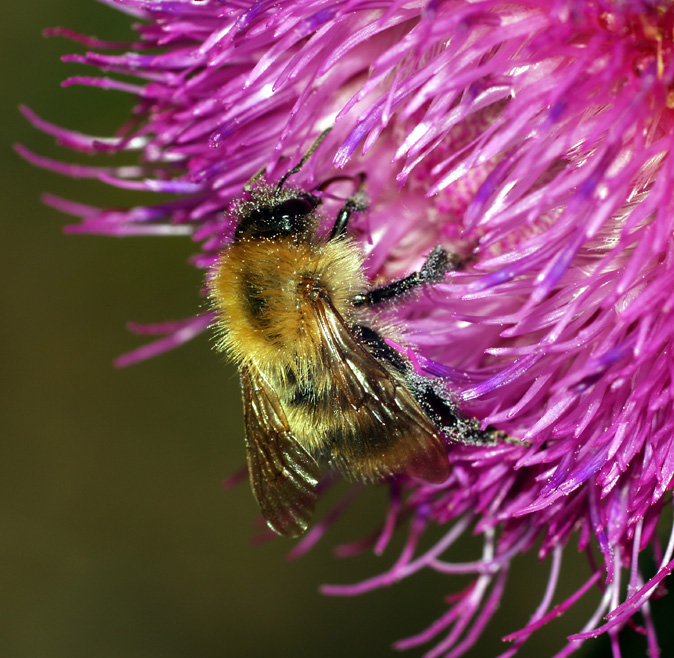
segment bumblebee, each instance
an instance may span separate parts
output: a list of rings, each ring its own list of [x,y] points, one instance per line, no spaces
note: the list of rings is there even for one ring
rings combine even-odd
[[[364,256],[356,242],[345,235],[350,216],[368,207],[362,183],[339,211],[327,239],[319,235],[321,198],[313,193],[284,185],[287,178],[302,167],[311,152],[274,187],[261,179],[248,188],[248,198],[235,202],[233,216],[237,223],[232,242],[221,253],[210,282],[210,295],[217,314],[218,345],[239,367],[242,386],[248,469],[253,492],[269,527],[280,535],[299,536],[307,529],[314,510],[322,464],[329,466],[356,480],[376,481],[401,473],[433,483],[445,482],[450,473],[445,440],[475,443],[494,442],[489,433],[481,431],[477,420],[463,417],[438,385],[415,374],[410,363],[385,341],[385,330],[376,326],[370,308],[409,295],[413,290],[442,281],[447,273],[461,264],[458,258],[436,246],[419,272],[379,287],[369,288],[363,270]]]

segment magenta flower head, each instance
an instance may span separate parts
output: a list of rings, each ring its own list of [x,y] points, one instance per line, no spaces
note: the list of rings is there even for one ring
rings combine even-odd
[[[85,153],[135,153],[135,166],[97,167],[49,161],[20,148],[27,159],[66,175],[97,178],[115,187],[172,194],[173,198],[125,210],[100,209],[49,196],[47,203],[82,220],[69,231],[116,235],[189,235],[200,248],[193,262],[207,277],[236,228],[232,202],[245,197],[244,186],[263,167],[268,181],[277,181],[298,161],[325,128],[333,129],[290,182],[299,189],[313,189],[337,175],[348,189],[364,173],[370,210],[354,217],[352,232],[366,254],[366,276],[384,282],[418,269],[437,244],[465,258],[464,268],[384,314],[398,336],[391,346],[408,357],[419,376],[441,383],[465,414],[514,438],[488,446],[449,445],[450,474],[442,485],[402,477],[392,480],[389,514],[373,537],[340,549],[342,555],[370,548],[383,553],[394,531],[408,533],[402,553],[387,572],[356,585],[324,587],[327,594],[351,595],[390,584],[422,570],[473,576],[472,585],[453,596],[439,620],[397,648],[430,643],[427,657],[462,655],[475,643],[499,605],[513,557],[531,550],[552,561],[548,587],[525,627],[512,633],[503,656],[512,656],[531,635],[595,587],[602,593],[599,608],[555,656],[568,656],[587,639],[607,632],[615,656],[619,656],[618,631],[629,624],[645,632],[651,656],[660,655],[648,604],[674,566],[674,535],[662,547],[656,529],[664,507],[670,509],[674,455],[674,159],[674,7],[655,0],[471,0],[294,0],[243,2],[216,0],[101,0],[138,19],[136,43],[108,43],[57,29],[50,33],[67,36],[94,50],[66,58],[106,70],[106,77],[76,77],[65,82],[120,90],[138,98],[133,116],[111,139],[90,137],[55,126],[24,110],[29,120],[70,149]],[[182,322],[132,328],[161,338],[118,360],[123,366],[175,347],[207,329],[214,316],[207,312]],[[571,541],[587,554],[593,575],[568,599],[556,597],[563,549]],[[471,563],[449,562],[446,550],[469,531],[482,538],[483,552]],[[293,550],[299,555],[328,530],[331,517],[315,525]],[[323,200],[326,222],[347,196],[327,188]],[[418,549],[419,541],[431,525],[445,532],[431,548]],[[638,559],[645,550],[655,557],[656,571],[643,572]]]

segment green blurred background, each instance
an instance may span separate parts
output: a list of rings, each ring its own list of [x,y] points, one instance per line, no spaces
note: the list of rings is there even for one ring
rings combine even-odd
[[[112,359],[142,343],[124,329],[127,319],[152,322],[188,317],[203,306],[197,295],[202,275],[185,263],[194,248],[187,238],[125,239],[62,235],[67,218],[40,204],[40,193],[50,192],[102,207],[140,203],[146,199],[90,181],[75,181],[33,168],[12,153],[11,144],[18,141],[47,156],[72,158],[22,119],[16,106],[23,102],[50,121],[91,134],[109,135],[126,118],[132,100],[121,93],[58,86],[66,76],[96,72],[59,61],[60,55],[85,49],[62,39],[41,37],[42,28],[61,25],[106,39],[129,39],[131,18],[90,0],[34,0],[30,3],[13,3],[0,30],[4,73],[2,113],[2,197],[6,202],[1,239],[5,313],[2,323],[2,391],[4,428],[0,451],[3,470],[0,480],[0,656],[8,658],[150,658],[242,656],[387,656],[391,642],[421,630],[444,611],[443,597],[466,586],[466,580],[422,574],[408,582],[355,599],[328,598],[318,594],[318,584],[354,582],[383,570],[396,555],[337,560],[329,547],[364,535],[383,516],[386,492],[371,487],[326,540],[297,562],[285,559],[292,543],[283,539],[252,547],[256,507],[247,484],[224,492],[219,483],[243,464],[242,414],[236,373],[213,352],[205,336],[178,350],[125,370],[113,370]],[[541,598],[549,567],[530,556],[516,560],[507,596],[496,621],[470,656],[499,654],[498,637],[523,625]],[[596,595],[536,636],[522,651],[522,656],[546,656],[563,646],[562,635],[580,629],[599,599]],[[567,596],[589,575],[572,548],[566,552],[561,590]],[[607,655],[606,641],[590,642],[580,655]],[[449,559],[472,559],[479,544],[470,542]],[[637,641],[632,655],[643,655],[643,644]],[[659,608],[661,616],[671,615],[671,608]]]

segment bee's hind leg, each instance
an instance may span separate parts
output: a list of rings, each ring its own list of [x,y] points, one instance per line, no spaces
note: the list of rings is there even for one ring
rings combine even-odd
[[[437,428],[452,442],[481,446],[496,445],[504,442],[519,445],[523,442],[513,438],[491,426],[482,429],[480,421],[462,413],[444,387],[441,380],[429,379],[416,373],[411,368],[406,371],[406,379],[416,399]]]
[[[430,253],[420,271],[415,272],[404,278],[389,283],[385,285],[355,296],[353,302],[357,306],[371,306],[385,301],[389,301],[408,294],[427,284],[441,283],[448,272],[461,269],[465,261],[455,254],[447,251],[442,246],[436,246]]]

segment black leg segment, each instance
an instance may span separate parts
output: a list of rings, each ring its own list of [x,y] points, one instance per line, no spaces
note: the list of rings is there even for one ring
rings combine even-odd
[[[361,173],[359,176],[359,182],[358,187],[352,196],[347,199],[344,205],[338,213],[334,224],[328,239],[329,240],[345,235],[348,222],[353,213],[361,212],[367,209],[369,204],[368,198],[364,190],[365,174]]]
[[[455,254],[450,253],[440,246],[436,246],[430,253],[420,271],[398,280],[354,297],[353,303],[357,306],[370,306],[408,294],[426,284],[432,284],[441,282],[447,273],[461,268],[463,261]]]

